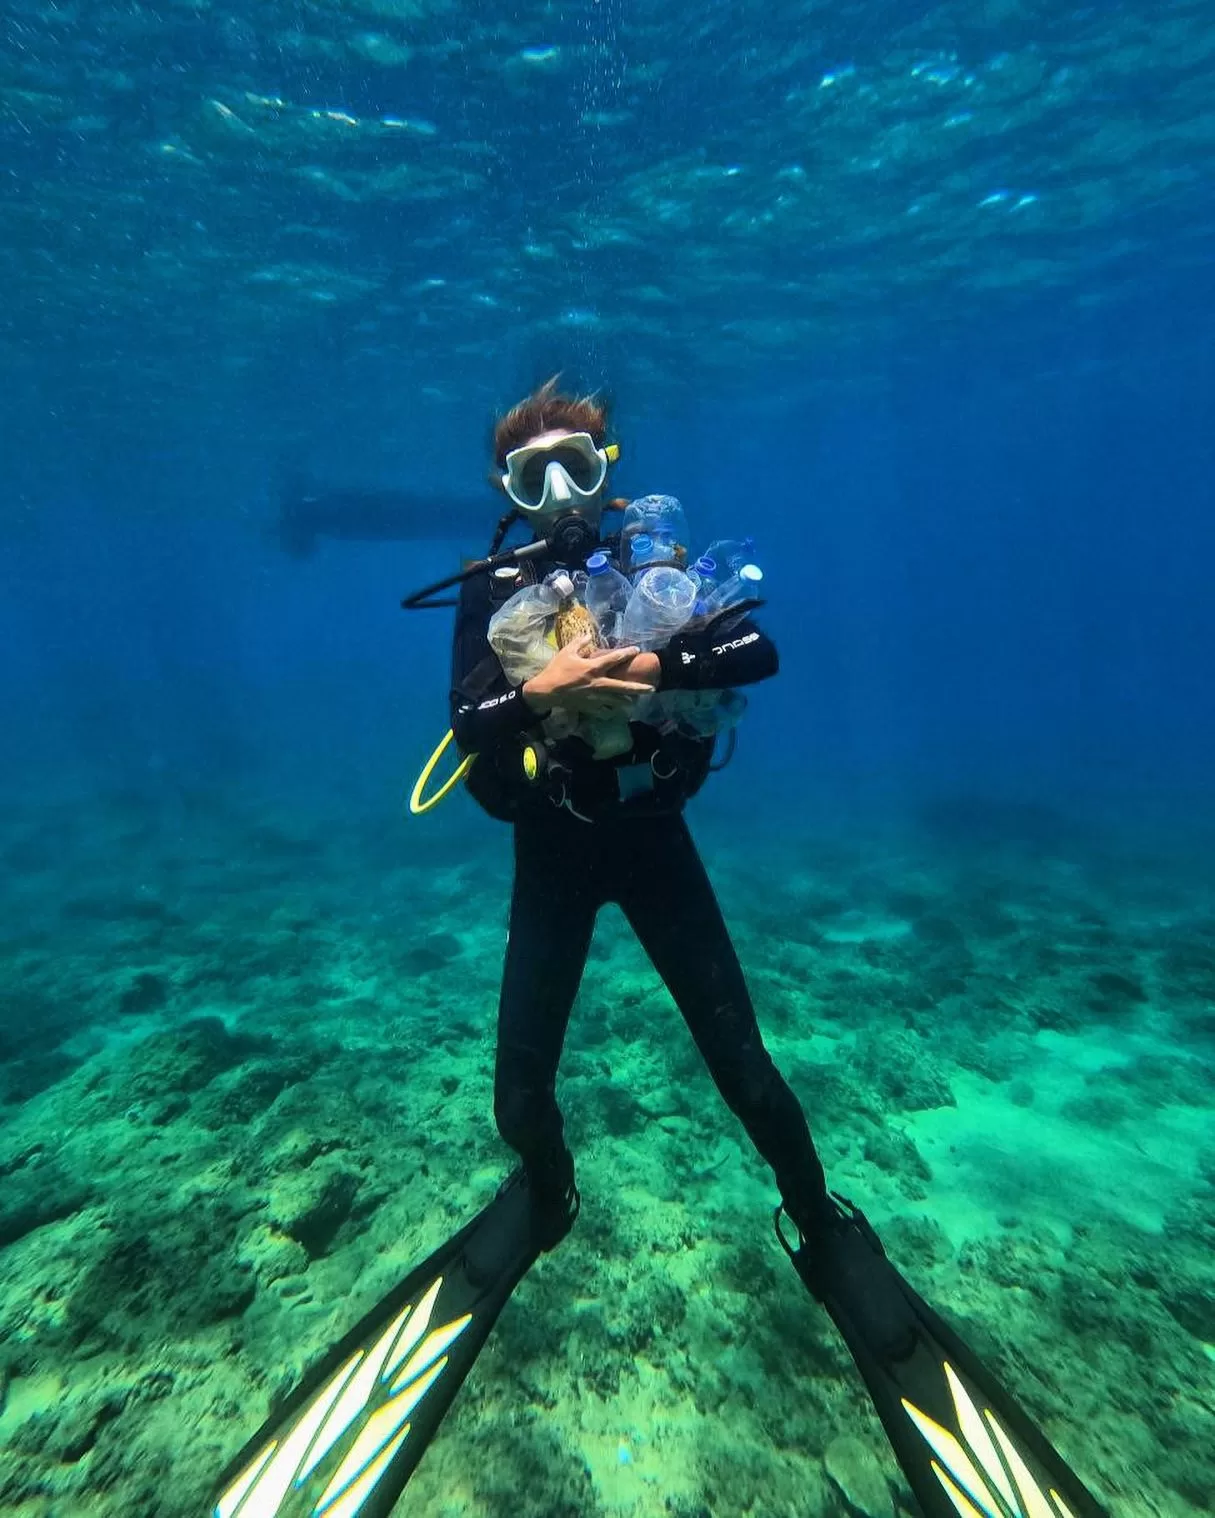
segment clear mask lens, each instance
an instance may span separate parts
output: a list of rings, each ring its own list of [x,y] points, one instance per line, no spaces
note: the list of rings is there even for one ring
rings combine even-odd
[[[533,509],[538,508],[545,500],[547,475],[550,465],[559,465],[573,486],[582,494],[590,494],[600,488],[606,476],[606,464],[593,446],[575,444],[571,441],[538,451],[510,469],[511,488],[518,502]]]

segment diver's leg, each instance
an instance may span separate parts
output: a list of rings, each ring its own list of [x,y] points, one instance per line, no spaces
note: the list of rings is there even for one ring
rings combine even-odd
[[[563,1137],[563,1120],[555,1096],[556,1076],[568,1022],[589,950],[597,907],[588,827],[572,818],[528,819],[515,825],[515,867],[507,947],[500,998],[495,1079],[495,1116],[501,1137],[520,1155],[534,1198],[553,1218],[558,1238],[566,1231],[577,1207],[573,1159]]]
[[[617,898],[678,1003],[719,1088],[774,1171],[789,1215],[801,1234],[795,1244],[777,1230],[806,1286],[828,1311],[851,1351],[924,1518],[957,1518],[958,1513],[1033,1513],[1045,1518],[1109,1518],[1107,1513],[1023,1410],[968,1346],[901,1277],[860,1210],[828,1198],[822,1169],[800,1107],[768,1058],[717,902],[683,821],[677,826],[650,824],[619,853]]]
[[[635,932],[674,998],[718,1088],[773,1171],[790,1216],[808,1238],[834,1218],[823,1170],[799,1102],[775,1067],[763,1043],[743,974],[709,879],[682,817],[649,820],[620,848],[614,893]]]

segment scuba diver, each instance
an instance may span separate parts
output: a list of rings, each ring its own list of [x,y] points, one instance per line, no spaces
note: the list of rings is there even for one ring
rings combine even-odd
[[[541,1254],[556,1247],[573,1228],[581,1202],[554,1088],[565,1035],[601,905],[618,904],[672,995],[722,1096],[772,1170],[780,1194],[775,1232],[807,1289],[827,1311],[847,1343],[906,1479],[926,1518],[1098,1518],[1106,1512],[970,1348],[902,1278],[859,1207],[830,1193],[806,1118],[765,1047],[737,955],[682,811],[712,769],[714,739],[629,721],[630,748],[603,759],[579,735],[548,739],[552,716],[620,718],[652,691],[727,691],[776,674],[777,650],[754,620],[754,599],[691,622],[660,649],[596,648],[587,634],[565,643],[531,679],[511,683],[489,641],[490,618],[514,593],[562,568],[576,572],[596,549],[619,557],[622,543],[604,530],[609,470],[619,455],[600,402],[562,394],[553,379],[506,413],[493,431],[497,479],[511,504],[486,559],[406,600],[406,605],[434,605],[433,592],[460,583],[452,658],[451,731],[465,759],[458,772],[484,810],[514,827],[514,875],[498,1019],[494,1107],[499,1132],[521,1162],[490,1204],[414,1270],[333,1349],[228,1467],[213,1504],[215,1518],[306,1514],[336,1518],[390,1513],[512,1292]],[[525,522],[533,537],[523,549],[499,552],[513,523]]]

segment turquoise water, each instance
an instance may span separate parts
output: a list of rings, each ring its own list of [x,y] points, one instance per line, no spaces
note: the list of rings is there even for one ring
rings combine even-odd
[[[621,493],[676,492],[700,537],[755,534],[782,671],[753,695],[734,761],[689,809],[775,1057],[804,1104],[834,1186],[866,1209],[899,1267],[994,1366],[1117,1518],[1187,1518],[1209,1511],[1215,1441],[1215,948],[1211,352],[1215,19],[1203,4],[587,4],[489,9],[436,0],[247,7],[10,4],[0,15],[0,795],[0,1510],[27,1518],[202,1512],[212,1479],[321,1350],[491,1193],[510,1162],[491,1120],[493,1029],[509,884],[509,834],[460,796],[426,819],[403,819],[400,800],[446,723],[449,620],[399,612],[400,595],[484,549],[501,505],[484,486],[492,416],[554,370],[613,397]],[[522,1284],[400,1506],[419,1514],[883,1518],[912,1508],[845,1348],[771,1238],[772,1181],[715,1093],[669,1000],[618,916],[602,918],[568,1042],[560,1087],[585,1202],[575,1233]],[[408,491],[418,514],[382,541],[322,541],[302,560],[281,551],[279,499],[296,481]]]

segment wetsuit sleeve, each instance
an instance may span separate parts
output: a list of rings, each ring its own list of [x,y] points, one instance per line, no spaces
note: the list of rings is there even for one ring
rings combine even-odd
[[[775,645],[748,616],[721,619],[708,628],[699,628],[677,635],[658,653],[661,675],[661,688],[701,690],[734,688],[756,683],[777,673],[779,662]]]
[[[477,575],[462,584],[454,631],[450,701],[451,724],[458,745],[463,752],[484,752],[513,735],[540,726],[544,719],[529,706],[522,695],[522,685],[511,685],[488,641],[488,626],[492,611],[487,576]]]

